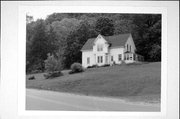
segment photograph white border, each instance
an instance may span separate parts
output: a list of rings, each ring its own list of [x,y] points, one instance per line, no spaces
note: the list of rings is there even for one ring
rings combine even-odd
[[[86,118],[89,119],[97,119],[101,118],[106,119],[140,119],[179,119],[179,1],[15,1],[2,1],[1,4],[1,83],[1,87],[0,94],[1,92],[0,111],[0,118],[5,119],[57,119],[61,118],[82,119]],[[25,74],[25,70],[20,73],[21,69],[20,66],[25,65],[25,60],[21,59],[21,55],[25,55],[25,53],[23,54],[25,47],[23,43],[24,41],[20,41],[20,39],[25,39],[25,31],[19,32],[20,30],[24,29],[21,24],[25,24],[25,17],[24,15],[27,10],[27,7],[32,7],[34,8],[39,6],[60,6],[58,7],[67,6],[109,6],[118,7],[125,8],[123,7],[145,8],[164,9],[166,13],[163,15],[166,21],[162,21],[163,26],[162,32],[168,34],[163,34],[162,40],[167,42],[162,43],[162,47],[163,51],[162,53],[162,57],[165,61],[165,65],[162,65],[162,70],[164,70],[164,74],[163,76],[166,80],[161,87],[162,90],[166,86],[165,91],[161,92],[161,97],[163,94],[166,98],[161,101],[162,105],[166,104],[166,109],[162,109],[164,113],[152,114],[132,112],[122,114],[118,114],[113,112],[90,112],[88,113],[83,111],[78,113],[74,114],[70,111],[67,113],[61,112],[63,113],[55,115],[56,111],[50,112],[47,115],[46,111],[33,111],[29,113],[24,111],[23,102],[21,102],[23,99],[22,95],[25,95],[25,90],[21,90],[22,86],[20,81],[24,80],[21,75]],[[18,47],[22,45],[22,48]]]
[[[113,115],[122,116],[129,115],[134,116],[139,115],[146,116],[150,116],[154,115],[159,116],[165,115],[166,109],[166,92],[167,88],[166,84],[167,80],[167,61],[165,57],[167,57],[167,36],[164,34],[167,34],[167,30],[166,32],[167,26],[167,12],[165,8],[161,7],[129,7],[123,6],[125,7],[111,6],[60,6],[62,7],[56,6],[20,6],[19,9],[19,41],[18,46],[19,50],[18,54],[19,58],[18,69],[19,67],[18,74],[19,79],[18,82],[19,82],[18,89],[18,106],[19,106],[18,110],[19,114],[24,115],[42,115],[45,113],[42,111],[30,111],[25,110],[25,83],[26,85],[25,78],[25,57],[26,45],[25,47],[26,41],[26,15],[27,13],[31,13],[31,11],[48,11],[48,10],[60,13],[125,13],[134,14],[132,13],[139,14],[161,14],[162,16],[162,48],[161,77],[161,111],[159,112],[128,112],[114,111],[110,112],[110,111],[105,112],[85,111],[82,114],[82,111],[46,111],[46,115],[70,115],[68,114],[77,115],[88,115],[93,112],[93,115],[104,115],[108,116]]]

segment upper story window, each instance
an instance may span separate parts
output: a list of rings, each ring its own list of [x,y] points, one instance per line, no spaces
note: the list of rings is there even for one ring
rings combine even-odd
[[[103,44],[98,44],[97,47],[97,51],[103,51]]]
[[[131,53],[131,45],[128,45],[127,43],[126,47],[127,51],[130,51]]]

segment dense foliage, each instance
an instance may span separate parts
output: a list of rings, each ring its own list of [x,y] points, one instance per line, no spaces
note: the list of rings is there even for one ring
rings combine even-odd
[[[51,72],[60,71],[62,70],[61,62],[60,59],[54,57],[54,55],[52,55],[48,54],[48,57],[45,61],[45,68],[47,72]]]
[[[73,63],[71,66],[71,71],[69,72],[70,74],[75,73],[83,72],[84,71],[82,65],[79,63]]]
[[[133,37],[137,49],[137,53],[143,55],[146,61],[161,61],[161,14],[110,14],[100,13],[96,14],[90,13],[89,14],[85,13],[54,13],[50,15],[44,20],[40,19],[33,21],[33,16],[27,16],[26,33],[26,71],[29,72],[36,70],[45,71],[45,66],[44,61],[48,58],[47,54],[49,53],[54,55],[58,57],[61,65],[61,69],[69,69],[71,65],[75,62],[81,62],[81,49],[85,42],[90,38],[95,37],[99,34],[105,35],[106,36],[119,34],[126,33],[131,33]]]

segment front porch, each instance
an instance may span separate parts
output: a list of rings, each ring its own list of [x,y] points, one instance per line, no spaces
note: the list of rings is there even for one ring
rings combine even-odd
[[[124,53],[124,62],[128,64],[129,63],[139,62],[144,61],[144,57],[138,54],[131,52],[128,51]]]

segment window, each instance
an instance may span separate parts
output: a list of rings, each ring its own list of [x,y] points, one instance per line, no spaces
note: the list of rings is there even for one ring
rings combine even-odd
[[[87,60],[87,64],[90,64],[90,58],[88,56]]]
[[[108,56],[106,54],[105,58],[105,62],[107,65],[108,61]]]
[[[103,56],[98,56],[98,63],[102,63],[103,61]]]
[[[98,44],[97,47],[97,51],[103,51],[103,44]]]
[[[127,55],[127,60],[129,60],[129,55]]]
[[[111,61],[113,61],[113,56],[111,56]]]
[[[103,61],[103,57],[101,55],[100,59],[101,57],[101,62],[100,60],[101,64]]]
[[[127,52],[128,50],[128,43],[127,45]]]
[[[131,44],[130,46],[130,53],[131,51]]]
[[[124,55],[124,60],[126,60],[126,55]]]
[[[118,58],[120,62],[122,59],[122,55],[121,54],[117,55],[120,56]]]

